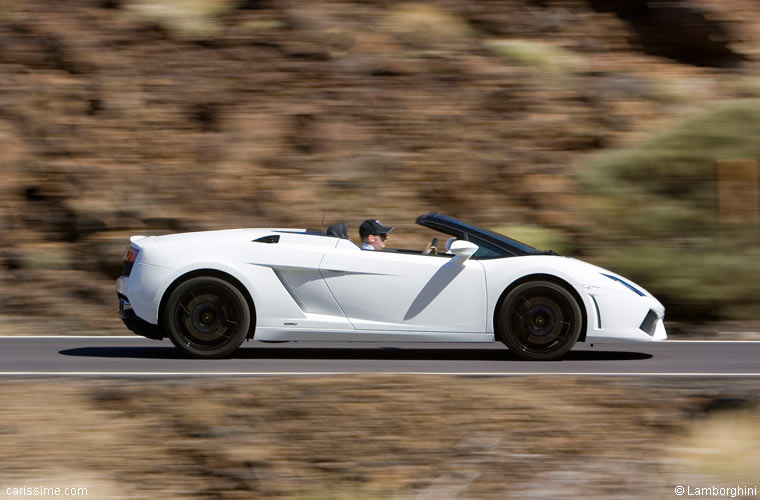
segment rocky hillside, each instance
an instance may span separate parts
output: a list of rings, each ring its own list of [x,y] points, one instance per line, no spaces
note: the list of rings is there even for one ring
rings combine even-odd
[[[0,331],[107,331],[101,325],[117,328],[113,283],[127,236],[198,229],[264,225],[318,226],[324,221],[349,220],[353,233],[361,219],[375,216],[399,226],[398,242],[416,244],[412,220],[423,211],[437,210],[497,229],[506,225],[536,225],[556,230],[576,253],[594,254],[585,240],[583,204],[570,174],[589,154],[623,145],[710,101],[759,96],[760,4],[750,0],[684,0],[676,3],[638,0],[383,1],[306,2],[263,0],[31,0],[0,5]]]

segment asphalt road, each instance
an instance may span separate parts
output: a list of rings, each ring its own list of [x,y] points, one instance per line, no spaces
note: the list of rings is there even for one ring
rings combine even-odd
[[[137,337],[62,337],[0,337],[0,376],[42,376],[65,375],[100,376],[146,376],[320,374],[371,373],[409,373],[499,375],[544,374],[627,375],[760,376],[760,342],[721,342],[669,341],[658,343],[643,343],[594,345],[580,344],[561,362],[529,362],[519,360],[500,344],[440,344],[308,343],[298,342],[273,344],[254,342],[245,343],[232,358],[221,360],[197,360],[183,358],[168,341],[154,341]]]

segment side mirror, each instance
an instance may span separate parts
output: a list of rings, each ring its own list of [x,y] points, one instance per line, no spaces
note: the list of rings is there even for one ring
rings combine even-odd
[[[454,260],[462,263],[468,259],[477,251],[479,247],[475,244],[471,242],[463,240],[458,240],[451,243],[450,250],[455,256]]]

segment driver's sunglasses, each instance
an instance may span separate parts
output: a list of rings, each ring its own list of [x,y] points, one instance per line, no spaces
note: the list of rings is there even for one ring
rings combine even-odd
[[[381,233],[383,234],[377,233],[379,234],[375,234],[375,235],[380,237],[383,241],[387,240],[388,236],[388,234],[386,233]]]

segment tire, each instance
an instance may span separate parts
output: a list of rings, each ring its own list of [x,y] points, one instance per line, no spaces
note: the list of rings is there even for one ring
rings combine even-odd
[[[182,283],[172,291],[166,304],[164,315],[164,327],[173,344],[181,351],[190,357],[214,359],[228,357],[239,347],[246,337],[250,326],[251,316],[247,301],[239,289],[223,279],[212,277],[195,277]]]
[[[503,343],[517,356],[525,360],[556,360],[561,358],[573,347],[580,335],[582,324],[582,314],[579,304],[573,296],[565,287],[550,281],[531,281],[518,286],[509,293],[497,313],[497,330]]]

